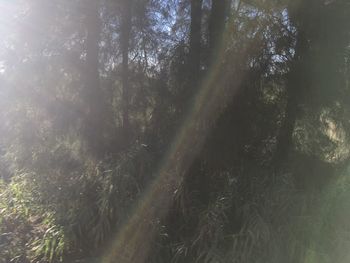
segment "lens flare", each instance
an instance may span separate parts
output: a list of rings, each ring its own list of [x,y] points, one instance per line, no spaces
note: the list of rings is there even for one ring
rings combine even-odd
[[[178,132],[167,154],[163,160],[156,178],[139,202],[131,217],[116,235],[108,250],[103,258],[102,262],[106,263],[115,262],[145,262],[155,233],[156,227],[155,223],[163,218],[166,214],[172,202],[174,194],[180,183],[184,174],[201,148],[209,131],[209,124],[214,123],[222,109],[234,95],[243,78],[243,74],[234,76],[234,83],[228,83],[232,76],[222,77],[222,69],[226,66],[224,61],[229,52],[223,48],[227,35],[233,25],[234,24],[230,21],[223,35],[218,55],[212,66],[210,71],[204,79],[188,113],[186,118]],[[235,61],[242,60],[249,51],[249,48],[235,57]]]

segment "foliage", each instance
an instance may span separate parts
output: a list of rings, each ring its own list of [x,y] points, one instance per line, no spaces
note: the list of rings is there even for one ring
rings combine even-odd
[[[6,185],[2,182],[1,193],[1,215],[0,219],[1,239],[1,254],[2,262],[47,262],[62,261],[64,252],[69,246],[65,237],[62,227],[56,224],[52,212],[45,211],[38,201],[35,186],[31,185],[28,174],[24,173],[20,173],[12,178],[12,182]]]
[[[121,262],[240,262],[309,262],[348,262],[349,218],[349,164],[350,104],[348,98],[350,79],[350,6],[347,0],[322,1],[318,0],[279,1],[179,0],[102,0],[0,1],[0,13],[11,30],[0,25],[0,205],[0,263],[17,262],[82,262],[92,260],[113,262],[125,256]]]

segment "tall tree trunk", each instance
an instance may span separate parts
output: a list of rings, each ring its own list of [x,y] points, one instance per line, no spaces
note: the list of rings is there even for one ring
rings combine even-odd
[[[227,7],[227,0],[212,0],[211,13],[210,13],[208,33],[209,35],[209,71],[212,66],[213,67],[219,51],[226,21]],[[188,174],[191,176],[187,176],[186,180],[189,191],[198,193],[196,197],[203,205],[207,205],[209,201],[210,191],[210,175],[207,173],[203,173],[202,169],[203,159],[199,155],[197,159],[196,157],[189,168]],[[190,59],[193,59],[192,70],[195,70],[199,73],[199,63],[200,53],[198,52],[200,45],[200,27],[201,19],[198,15],[200,6],[197,0],[191,0],[191,17],[190,54]],[[195,71],[191,72],[195,75]],[[191,55],[191,48],[193,53]]]
[[[91,151],[96,153],[101,152],[103,147],[102,140],[103,135],[101,130],[103,122],[103,115],[102,111],[103,99],[102,93],[100,89],[99,72],[99,52],[100,30],[99,5],[99,1],[94,0],[90,0],[87,2],[86,25],[87,30],[86,47],[86,63],[84,80],[85,78],[85,101],[87,104],[87,113],[85,127],[88,144]]]
[[[281,169],[285,164],[287,160],[293,144],[293,134],[299,109],[298,109],[305,93],[306,89],[310,89],[310,77],[307,72],[311,71],[307,66],[310,61],[310,32],[307,31],[312,23],[314,23],[313,18],[317,6],[314,1],[292,1],[288,7],[290,17],[292,24],[297,28],[295,52],[294,55],[287,78],[286,89],[287,87],[287,103],[285,111],[285,116],[282,123],[277,140],[276,148],[274,158],[274,165],[277,170]]]
[[[201,31],[202,9],[202,0],[191,0],[190,28],[189,39],[189,50],[187,68],[185,79],[186,82],[184,86],[185,89],[181,92],[181,103],[182,115],[186,114],[191,105],[192,100],[191,100],[196,93],[199,85],[200,73],[201,42]]]
[[[288,155],[291,149],[293,141],[292,139],[296,121],[297,119],[299,103],[302,96],[302,92],[305,87],[306,83],[306,79],[304,67],[304,58],[306,54],[308,47],[307,40],[304,35],[301,28],[297,36],[297,42],[294,56],[290,71],[287,77],[287,102],[285,111],[285,115],[278,135],[277,142],[274,159],[275,166],[279,169],[283,166],[284,162],[288,159]]]
[[[200,65],[201,43],[201,31],[202,9],[202,4],[203,0],[191,0],[191,15],[190,36],[189,59],[189,68],[190,78],[195,82],[190,84],[196,84],[199,78]]]
[[[121,30],[120,43],[122,55],[122,118],[123,122],[122,124],[126,143],[129,138],[130,127],[129,116],[129,102],[130,98],[129,89],[130,89],[129,82],[129,50],[131,30],[132,8],[133,0],[122,0],[121,4],[121,9],[122,13],[121,14]]]
[[[211,12],[210,14],[208,30],[209,38],[209,64],[212,64],[217,56],[223,36],[227,14],[228,6],[228,0],[212,0]]]
[[[345,25],[348,20],[346,12],[339,12],[339,10],[346,10],[347,6],[341,2],[331,2],[327,4],[321,1],[313,1],[292,1],[288,9],[291,19],[297,30],[297,35],[295,53],[287,80],[287,104],[284,119],[277,139],[277,143],[274,160],[275,166],[279,169],[288,159],[288,155],[292,147],[292,138],[298,111],[298,105],[303,101],[307,100],[307,105],[314,110],[334,100],[331,93],[337,88],[340,77],[338,73],[340,64],[337,64],[337,60],[341,51],[347,46],[346,33],[347,28]]]
[[[98,47],[100,36],[100,24],[98,10],[98,1],[93,0],[89,0],[87,11],[87,15],[86,19],[87,25],[86,53],[86,71],[87,75],[86,78],[86,82],[88,93],[88,95],[97,95],[99,92],[99,82],[98,63],[98,59],[99,47]],[[88,99],[92,100],[95,98],[91,97]]]

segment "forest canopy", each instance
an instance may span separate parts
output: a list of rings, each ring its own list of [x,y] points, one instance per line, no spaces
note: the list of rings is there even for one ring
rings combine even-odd
[[[116,262],[121,263],[184,263],[188,262],[231,263],[350,263],[350,0],[0,0],[0,263]]]

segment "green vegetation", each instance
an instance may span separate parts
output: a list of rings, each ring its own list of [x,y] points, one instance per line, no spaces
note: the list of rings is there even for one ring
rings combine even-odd
[[[12,1],[0,0],[0,22],[7,26],[0,25],[0,263],[83,263],[87,262],[150,263],[207,263],[345,263],[350,261],[350,7],[349,0],[172,0],[16,0]]]

